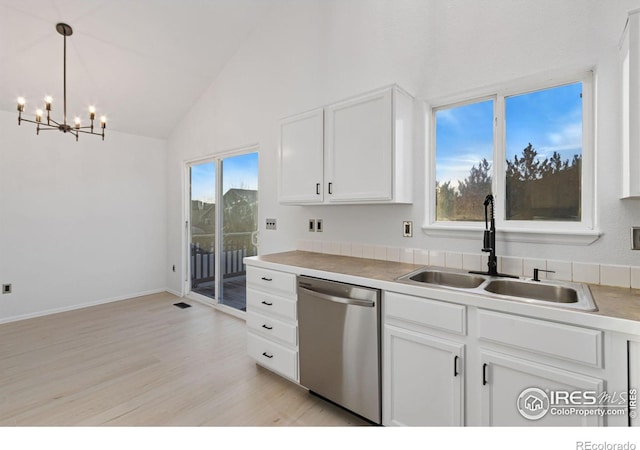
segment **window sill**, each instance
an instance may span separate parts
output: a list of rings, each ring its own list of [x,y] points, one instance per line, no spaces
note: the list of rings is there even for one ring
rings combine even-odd
[[[596,241],[603,233],[597,230],[552,230],[508,228],[506,229],[497,229],[496,239],[502,241],[509,242],[566,245],[587,246]],[[436,237],[446,237],[467,239],[482,240],[483,228],[468,226],[425,225],[421,228],[426,235]]]

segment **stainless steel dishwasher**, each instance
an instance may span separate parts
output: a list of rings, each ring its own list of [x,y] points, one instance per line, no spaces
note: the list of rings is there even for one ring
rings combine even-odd
[[[380,290],[302,276],[298,276],[298,299],[299,358],[300,366],[300,384],[315,393],[375,423],[381,424],[380,313]]]

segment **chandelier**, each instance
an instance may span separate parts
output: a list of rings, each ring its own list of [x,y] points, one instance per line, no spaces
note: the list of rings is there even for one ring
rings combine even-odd
[[[73,135],[77,142],[80,133],[90,134],[100,136],[104,140],[106,124],[106,117],[101,115],[100,122],[100,132],[94,131],[94,122],[96,115],[96,111],[94,106],[89,106],[89,115],[90,125],[82,126],[80,117],[75,117],[74,125],[67,124],[67,107],[66,84],[66,40],[67,36],[71,36],[73,32],[72,27],[64,23],[57,23],[56,28],[57,32],[62,35],[64,39],[63,50],[63,119],[61,124],[50,117],[52,106],[52,97],[46,96],[44,100],[45,102],[46,118],[43,122],[43,109],[37,109],[35,115],[35,120],[26,119],[21,116],[24,111],[26,101],[23,97],[19,97],[17,101],[18,119],[19,126],[23,121],[36,124],[36,135],[41,131],[52,130],[58,130],[64,133],[69,133]]]

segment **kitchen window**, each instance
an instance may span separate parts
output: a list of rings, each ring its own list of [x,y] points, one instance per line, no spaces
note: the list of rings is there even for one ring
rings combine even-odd
[[[444,103],[432,109],[430,195],[431,203],[429,224],[425,228],[427,234],[444,234],[474,230],[484,226],[484,197],[491,192],[496,199],[496,219],[498,230],[503,230],[503,239],[510,233],[514,240],[525,238],[537,242],[545,242],[544,234],[559,234],[574,235],[576,243],[588,244],[599,237],[593,230],[593,90],[592,75],[590,71],[587,75],[549,83],[523,86],[494,92],[471,100]]]

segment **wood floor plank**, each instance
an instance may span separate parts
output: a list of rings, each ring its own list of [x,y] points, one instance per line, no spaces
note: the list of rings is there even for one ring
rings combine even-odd
[[[244,321],[197,302],[189,302],[193,308],[179,309],[172,304],[182,300],[168,293],[161,293],[48,316],[0,325],[0,426],[330,426],[367,425],[362,419],[309,393],[304,389],[256,365],[246,354],[246,329]]]

